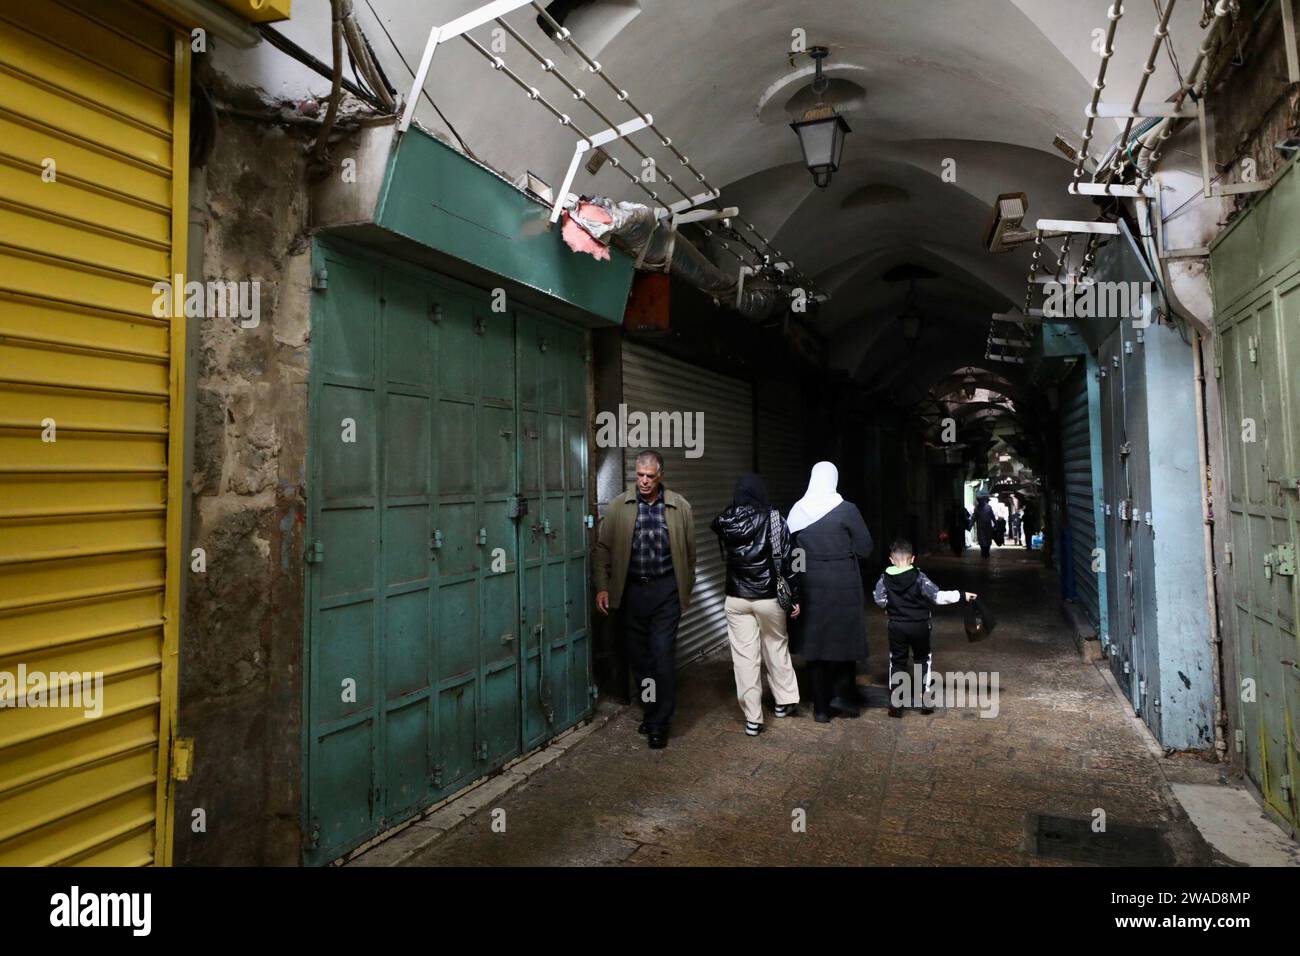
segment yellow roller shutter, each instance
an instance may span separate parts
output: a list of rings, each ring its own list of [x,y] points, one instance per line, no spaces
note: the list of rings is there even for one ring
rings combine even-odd
[[[154,13],[129,1],[44,0],[0,5],[0,697],[7,674],[11,692],[0,711],[0,864],[167,864],[170,860],[169,756],[175,701],[180,549],[184,321],[154,317],[154,284],[184,271],[187,211],[189,38]],[[102,700],[63,706],[82,685],[77,676],[102,677]],[[45,699],[11,695],[20,672],[33,690],[40,674],[52,683]]]

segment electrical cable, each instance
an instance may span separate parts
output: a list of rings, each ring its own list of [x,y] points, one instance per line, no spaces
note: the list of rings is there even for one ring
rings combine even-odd
[[[482,162],[464,140],[454,126],[443,113],[427,91],[422,87],[420,92],[455,138],[468,157],[481,164]],[[365,0],[367,6],[386,37],[404,66],[414,79],[416,75],[400,49],[375,10],[370,0]]]

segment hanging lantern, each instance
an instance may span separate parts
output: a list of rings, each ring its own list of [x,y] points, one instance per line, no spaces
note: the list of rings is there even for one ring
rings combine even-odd
[[[817,104],[805,112],[800,120],[789,124],[798,136],[805,164],[819,189],[829,185],[833,173],[838,170],[843,152],[845,135],[851,131],[846,121],[829,106],[822,103],[820,98],[828,83],[822,73],[822,60],[829,54],[825,47],[814,47],[809,51],[816,61],[816,74],[812,88],[819,98]]]

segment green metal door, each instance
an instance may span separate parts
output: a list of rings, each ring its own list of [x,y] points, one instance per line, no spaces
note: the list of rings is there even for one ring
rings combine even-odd
[[[517,353],[522,440],[520,492],[529,510],[523,521],[524,584],[524,745],[529,748],[591,713],[589,600],[587,594],[590,523],[587,505],[587,357],[585,337],[529,310],[519,311]]]
[[[320,244],[315,255],[309,501],[305,851],[307,862],[327,862],[549,738],[589,713],[585,518],[586,378],[582,335],[541,316],[493,311],[488,293],[415,269]]]
[[[1294,160],[1274,177],[1274,186],[1238,218],[1212,246],[1211,267],[1216,307],[1217,357],[1215,369],[1222,401],[1229,539],[1225,551],[1229,599],[1223,613],[1230,621],[1240,685],[1233,689],[1237,707],[1237,750],[1242,753],[1247,774],[1257,786],[1269,807],[1300,828],[1300,662],[1295,551],[1300,543],[1300,184]]]
[[[1300,476],[1300,290],[1300,264],[1219,322],[1219,351],[1228,467],[1228,503],[1231,514],[1232,605],[1238,672],[1244,686],[1238,696],[1242,748],[1248,773],[1272,808],[1298,823],[1295,782],[1300,776],[1300,738],[1300,649],[1297,644],[1294,546],[1300,538],[1300,510],[1297,506],[1297,482]]]

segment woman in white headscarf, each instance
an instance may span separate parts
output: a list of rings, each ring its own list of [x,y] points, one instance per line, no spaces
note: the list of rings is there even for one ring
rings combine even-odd
[[[814,465],[806,493],[791,510],[788,521],[795,549],[802,549],[803,569],[796,582],[801,594],[801,615],[793,630],[790,649],[806,659],[813,689],[814,720],[827,723],[834,714],[854,718],[860,714],[855,686],[855,663],[867,656],[863,585],[857,562],[870,556],[874,543],[858,508],[837,493],[838,469],[825,460]]]

